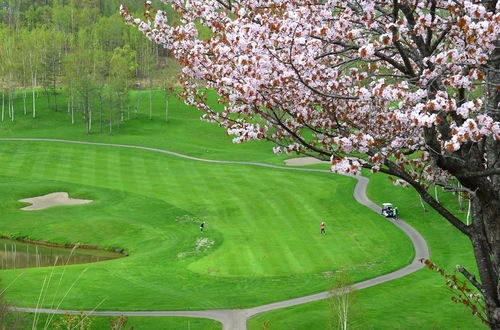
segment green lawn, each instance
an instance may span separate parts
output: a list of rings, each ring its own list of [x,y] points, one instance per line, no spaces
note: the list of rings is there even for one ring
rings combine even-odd
[[[355,280],[362,280],[392,271],[406,265],[414,255],[408,239],[396,228],[355,202],[352,196],[355,180],[327,173],[306,173],[242,165],[203,163],[149,151],[48,142],[1,142],[0,146],[0,181],[2,217],[0,221],[0,234],[63,243],[79,243],[107,248],[123,247],[130,257],[112,261],[67,267],[62,277],[62,268],[28,269],[8,290],[7,297],[21,306],[35,306],[45,278],[52,275],[46,297],[57,296],[56,302],[77,279],[79,279],[62,303],[63,308],[92,309],[104,299],[99,309],[140,310],[228,308],[252,306],[326,290],[331,280],[329,275],[340,269],[349,269],[355,273]],[[206,158],[282,162],[270,152],[271,146],[263,143],[235,145],[216,127],[198,120],[199,114],[171,99],[170,122],[164,123],[160,111],[152,122],[147,117],[147,106],[137,120],[123,121],[120,133],[112,136],[102,134],[84,135],[83,124],[68,125],[68,112],[53,113],[40,110],[37,120],[19,114],[15,121],[1,123],[1,136],[61,138],[152,146]],[[70,196],[96,200],[89,204],[67,207],[56,207],[34,212],[21,211],[18,200],[55,191],[68,191]],[[11,283],[21,270],[0,272],[5,283]],[[327,222],[328,236],[319,235],[320,221]],[[207,222],[207,233],[200,234],[198,226],[203,219]],[[47,307],[52,298],[46,298],[42,304]],[[199,239],[208,244],[197,248]],[[54,288],[61,278],[61,289]],[[156,102],[161,103],[161,95],[157,95]]]
[[[0,186],[5,193],[0,198],[3,215],[0,225],[0,233],[60,243],[79,243],[107,248],[120,247],[131,255],[127,258],[105,262],[67,267],[63,282],[69,285],[83,269],[88,269],[63,305],[74,308],[92,308],[104,297],[108,297],[101,308],[126,309],[171,309],[241,307],[284,299],[326,289],[328,280],[324,273],[347,267],[356,271],[356,279],[361,280],[399,268],[411,260],[413,253],[408,240],[400,231],[355,202],[352,196],[353,179],[322,173],[306,173],[247,166],[196,162],[147,151],[45,142],[2,142],[0,156],[2,162]],[[56,207],[34,212],[20,211],[18,199],[55,191],[68,191],[71,196],[96,200],[92,203],[78,206]],[[31,269],[9,289],[8,295],[23,306],[34,305],[41,284],[50,269]],[[319,236],[318,223],[325,219],[331,228],[329,235]],[[196,250],[196,240],[206,237],[214,246]],[[2,276],[7,283],[21,271],[2,271]],[[206,234],[199,234],[198,225],[202,218],[208,222]],[[81,292],[85,292],[86,301],[81,301]]]
[[[191,161],[149,151],[43,142],[0,142],[0,209],[0,234],[64,243],[80,243],[109,248],[125,248],[130,257],[113,261],[54,269],[50,268],[0,272],[4,286],[13,282],[17,275],[24,272],[7,291],[7,297],[21,306],[35,306],[44,281],[51,278],[43,305],[49,307],[55,295],[57,301],[73,286],[62,303],[63,308],[92,309],[102,302],[99,309],[197,309],[252,306],[320,291],[328,288],[333,280],[328,276],[338,270],[348,269],[357,281],[383,274],[409,263],[414,255],[408,239],[396,228],[355,202],[351,196],[355,180],[331,174],[295,172],[240,165],[224,165]],[[65,111],[55,113],[45,109],[43,99],[38,102],[38,118],[34,119],[17,111],[15,122],[0,122],[0,137],[26,137],[55,138],[147,146],[170,150],[201,158],[261,162],[282,165],[287,155],[274,156],[268,143],[255,142],[236,145],[216,126],[199,120],[200,113],[185,106],[175,98],[170,99],[169,122],[164,121],[164,102],[160,92],[154,92],[154,120],[149,120],[148,92],[134,90],[131,104],[141,94],[141,107],[138,118],[122,121],[119,133],[115,122],[114,134],[110,137],[108,124],[100,134],[98,117],[95,113],[92,134],[86,135],[81,116],[77,116],[75,125],[71,125],[71,116]],[[442,279],[427,269],[404,278],[360,291],[357,298],[355,324],[361,328],[476,328],[480,326],[463,307],[451,304]],[[398,206],[402,216],[419,230],[429,243],[433,260],[450,270],[457,261],[473,265],[468,242],[431,212],[423,214],[413,194],[392,186],[384,176],[374,176],[368,192],[375,202],[392,201]],[[260,315],[250,321],[251,328],[259,328],[268,319],[272,329],[325,329],[328,313],[324,301]],[[22,204],[16,200],[56,191],[68,191],[71,197],[95,199],[91,204],[67,207],[57,207],[35,212],[19,211]],[[175,329],[185,327],[185,321],[177,318],[129,318],[146,328],[160,319],[175,323]],[[196,241],[202,237],[213,243],[210,247],[196,249]],[[319,224],[326,220],[328,233],[326,237],[319,236]],[[203,220],[207,221],[207,232],[201,236],[197,225]]]
[[[283,164],[283,159],[292,157],[287,155],[277,156],[272,153],[273,145],[265,142],[255,141],[249,143],[235,144],[231,143],[232,138],[225,135],[223,129],[200,119],[202,112],[186,106],[174,96],[169,97],[169,107],[168,122],[165,121],[165,103],[163,91],[153,91],[153,120],[149,120],[149,93],[145,91],[132,91],[130,96],[131,110],[131,120],[126,113],[118,131],[116,119],[118,113],[115,108],[113,127],[113,135],[109,136],[109,115],[105,106],[103,132],[100,133],[99,114],[95,109],[91,134],[87,136],[82,114],[75,112],[75,124],[71,125],[71,114],[67,112],[65,96],[61,94],[58,98],[60,105],[59,113],[47,109],[47,103],[41,92],[37,104],[37,118],[33,119],[29,110],[27,115],[23,115],[23,104],[21,99],[17,99],[17,111],[13,122],[8,118],[6,110],[4,122],[0,122],[0,137],[14,137],[57,138],[101,142],[129,144],[160,148],[203,158],[243,161],[263,161],[274,164]],[[138,119],[135,119],[134,109],[137,99],[139,102]],[[215,101],[215,95],[210,94],[214,107],[221,108]],[[27,98],[27,108],[31,109],[31,99]],[[99,105],[95,104],[94,108],[99,110]]]
[[[126,317],[126,321],[125,328],[128,329],[131,327],[136,330],[146,330],[150,329],[167,330],[175,329],[178,330],[217,330],[221,329],[221,324],[216,321],[207,319],[180,317]],[[54,329],[58,325],[62,325],[64,321],[64,317],[59,315],[49,316],[46,314],[38,314],[36,323],[35,321],[35,314],[29,313],[24,315],[26,319],[24,326],[27,328],[35,323],[38,329],[42,328],[46,323],[50,324],[49,329]],[[94,316],[89,316],[84,322],[90,320],[91,329],[110,329],[111,322],[116,321],[118,317]],[[78,321],[74,321],[73,325],[77,324],[83,317],[77,316],[79,317]]]
[[[416,273],[373,287],[358,291],[355,297],[351,328],[360,329],[473,329],[487,328],[464,306],[454,304],[450,299],[451,295],[444,285],[445,279],[425,268]],[[432,210],[424,213],[419,203],[416,193],[412,190],[393,186],[385,174],[370,175],[371,181],[368,188],[368,195],[374,201],[380,203],[390,201],[397,205],[402,218],[416,228],[425,238],[430,248],[431,260],[451,273],[457,263],[465,265],[474,270],[474,262],[469,241]],[[326,329],[332,325],[331,312],[326,301],[324,300],[258,315],[249,321],[249,329],[261,329],[264,322],[269,322],[269,329]],[[451,194],[441,193],[440,200],[451,207],[455,207],[457,203]]]

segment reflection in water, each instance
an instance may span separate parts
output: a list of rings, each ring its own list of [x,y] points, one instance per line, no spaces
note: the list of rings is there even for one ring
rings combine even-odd
[[[0,239],[0,269],[10,269],[36,267],[57,266],[67,264],[79,264],[103,261],[124,257],[125,255],[118,253],[108,251],[78,248],[74,249],[70,248],[52,247],[6,239]]]

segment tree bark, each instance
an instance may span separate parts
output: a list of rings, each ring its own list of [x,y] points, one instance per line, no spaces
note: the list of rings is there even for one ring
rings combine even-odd
[[[480,277],[483,296],[485,297],[487,318],[489,319],[491,329],[500,329],[500,308],[499,273],[500,239],[500,202],[492,200],[485,201],[476,197],[471,200],[472,208],[472,233],[470,238],[472,243]]]

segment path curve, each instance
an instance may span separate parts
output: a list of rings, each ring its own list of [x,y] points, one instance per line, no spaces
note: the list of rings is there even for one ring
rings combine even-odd
[[[230,309],[187,311],[88,311],[87,314],[109,316],[176,316],[195,317],[212,319],[221,322],[224,330],[246,330],[246,323],[249,318],[261,313],[327,298],[332,294],[328,290],[320,293],[244,309]],[[376,285],[408,275],[422,268],[423,264],[419,260],[429,258],[429,249],[423,237],[413,227],[401,220],[386,220],[391,222],[399,228],[410,238],[415,250],[415,256],[411,264],[403,268],[387,274],[354,284],[353,287],[358,290]],[[28,138],[0,138],[0,141],[31,141],[58,142],[128,148],[146,150],[168,154],[174,156],[197,161],[225,164],[233,164],[250,165],[287,170],[317,172],[329,172],[329,170],[287,167],[255,162],[248,162],[213,160],[194,157],[170,151],[154,148],[130,145],[54,139]],[[380,215],[381,211],[380,207],[368,199],[366,192],[369,179],[362,176],[350,176],[358,180],[353,194],[357,202],[368,207]],[[76,310],[66,310],[23,308],[14,307],[15,311],[60,314],[68,313],[77,314],[81,312]]]

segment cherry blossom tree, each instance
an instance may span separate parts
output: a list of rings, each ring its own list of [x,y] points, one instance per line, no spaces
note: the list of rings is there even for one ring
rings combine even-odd
[[[138,27],[148,38],[165,47],[183,66],[181,78],[184,90],[181,94],[187,104],[194,105],[205,113],[202,118],[225,127],[236,143],[258,138],[275,142],[275,153],[294,152],[331,160],[333,172],[357,174],[364,168],[391,174],[395,184],[412,186],[424,200],[471,241],[478,266],[479,279],[462,266],[458,268],[482,295],[486,306],[487,322],[492,329],[500,329],[500,113],[499,109],[500,95],[500,5],[497,1],[451,0],[308,0],[163,0],[179,13],[181,24],[168,22],[164,11],[152,9],[150,1],[146,1],[145,19],[134,18],[123,5],[120,11],[127,23]],[[471,197],[473,222],[468,226],[428,193],[430,185],[438,185],[456,191],[466,191]],[[215,89],[226,106],[222,112],[208,106],[205,88]],[[202,25],[211,30],[211,38],[200,40],[197,34]]]

